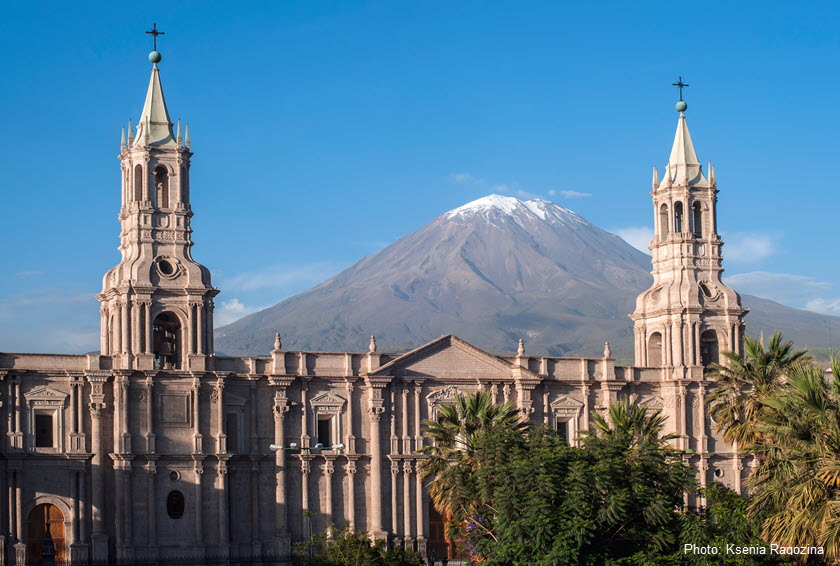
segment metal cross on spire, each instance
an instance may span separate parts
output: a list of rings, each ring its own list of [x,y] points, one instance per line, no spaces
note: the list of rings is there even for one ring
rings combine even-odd
[[[159,31],[156,26],[156,23],[153,24],[153,29],[149,31],[144,32],[153,36],[153,42],[154,50],[157,51],[156,42],[159,35],[164,35],[165,33],[166,32]]]
[[[683,83],[682,80],[681,75],[678,79],[678,83],[672,83],[673,86],[677,86],[679,89],[680,97],[680,101],[684,100],[683,99],[682,90],[685,87],[691,86],[690,85]]]

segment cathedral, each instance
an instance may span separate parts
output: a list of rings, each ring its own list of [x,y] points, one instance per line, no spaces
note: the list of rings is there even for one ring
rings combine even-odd
[[[48,551],[69,562],[175,556],[289,555],[291,544],[333,527],[349,527],[426,553],[436,545],[446,544],[443,519],[432,506],[418,471],[424,439],[422,423],[460,392],[488,390],[497,402],[512,401],[531,422],[549,425],[574,445],[595,414],[622,397],[634,395],[668,416],[666,427],[703,486],[715,479],[741,492],[747,461],[715,434],[704,404],[711,383],[704,370],[726,350],[741,352],[745,312],[736,293],[721,281],[721,242],[716,223],[717,184],[713,166],[703,168],[697,158],[680,99],[675,140],[664,172],[653,171],[653,286],[639,296],[634,314],[635,366],[617,366],[606,343],[602,357],[591,359],[530,356],[521,342],[513,355],[495,356],[453,335],[442,336],[408,353],[378,352],[374,337],[365,352],[286,351],[278,333],[270,357],[217,357],[213,342],[214,289],[210,271],[193,258],[189,127],[171,123],[158,68],[162,56],[153,50],[151,76],[140,120],[124,129],[121,150],[120,262],[105,274],[100,295],[101,347],[98,355],[0,354],[0,566],[42,559]]]

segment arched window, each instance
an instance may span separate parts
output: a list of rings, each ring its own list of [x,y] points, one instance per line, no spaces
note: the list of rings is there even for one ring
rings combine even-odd
[[[155,369],[180,369],[182,352],[181,345],[182,334],[180,324],[177,317],[171,313],[161,313],[155,318],[153,326],[153,333],[154,361]]]
[[[167,510],[167,514],[173,519],[179,519],[184,515],[185,507],[185,498],[181,491],[173,490],[167,496],[166,502]]]
[[[660,208],[659,214],[660,232],[663,237],[668,235],[669,231],[669,227],[668,208],[667,204],[663,203]]]
[[[663,350],[662,333],[656,332],[651,334],[648,340],[648,358],[647,367],[661,367],[663,364]]]
[[[169,208],[169,177],[164,167],[158,167],[155,171],[156,202],[159,209]]]
[[[677,201],[674,206],[674,230],[677,234],[682,232],[683,210],[683,206],[682,202]]]
[[[701,238],[703,234],[702,221],[702,206],[700,202],[695,202],[692,206],[692,231],[695,237]]]
[[[143,166],[139,164],[134,167],[134,200],[137,201],[143,200]]]
[[[715,363],[719,363],[719,347],[718,340],[715,330],[709,329],[701,333],[700,342],[701,365],[706,366]]]

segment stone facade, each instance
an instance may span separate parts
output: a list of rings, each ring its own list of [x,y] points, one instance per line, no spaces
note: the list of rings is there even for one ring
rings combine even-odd
[[[442,543],[442,526],[418,477],[419,448],[425,445],[420,424],[458,392],[489,390],[496,401],[512,401],[533,421],[558,429],[574,444],[593,416],[624,395],[635,395],[668,415],[667,427],[698,473],[700,486],[714,477],[740,491],[744,465],[732,449],[713,434],[704,401],[710,385],[702,370],[712,354],[701,343],[709,328],[726,348],[740,348],[744,313],[735,294],[720,282],[720,241],[714,225],[715,181],[706,179],[684,148],[691,141],[681,115],[667,180],[653,186],[658,235],[653,239],[655,286],[640,297],[636,312],[637,366],[617,367],[607,344],[602,358],[584,359],[527,356],[521,341],[516,355],[496,357],[449,334],[407,353],[379,353],[373,339],[368,352],[295,352],[283,350],[279,335],[270,357],[232,358],[213,355],[213,289],[208,270],[192,260],[189,193],[190,134],[172,131],[156,64],[137,132],[129,125],[122,149],[121,263],[105,275],[102,294],[102,355],[51,355],[0,353],[0,515],[0,565],[39,556],[45,520],[62,557],[77,559],[186,554],[288,554],[291,542],[307,537],[310,510],[313,532],[345,526],[401,541],[423,552],[430,543]],[[688,212],[698,203],[701,229],[675,227],[672,211],[679,200]]]

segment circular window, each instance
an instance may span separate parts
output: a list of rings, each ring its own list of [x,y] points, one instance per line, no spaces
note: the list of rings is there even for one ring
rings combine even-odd
[[[173,519],[179,519],[183,516],[185,508],[185,502],[184,495],[179,491],[175,490],[170,492],[167,497],[167,514]]]
[[[717,478],[722,478],[724,475],[724,470],[719,468],[714,471],[714,476]]]
[[[163,275],[170,276],[175,273],[175,269],[173,265],[169,261],[165,260],[159,260],[157,265],[159,270]]]
[[[171,471],[169,475],[171,481],[178,481],[180,478],[180,473],[177,471]]]

